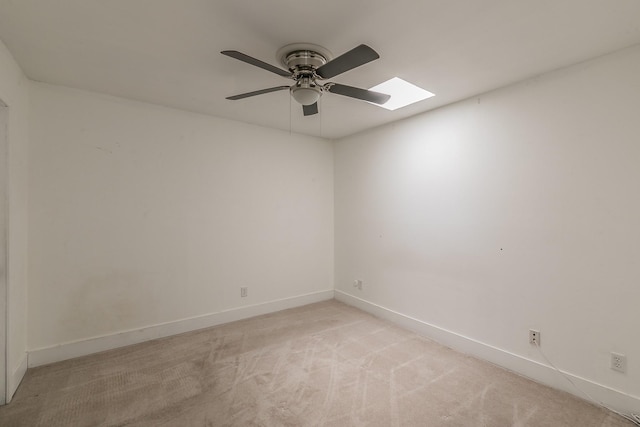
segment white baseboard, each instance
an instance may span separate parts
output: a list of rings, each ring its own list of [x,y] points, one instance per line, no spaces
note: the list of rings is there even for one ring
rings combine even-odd
[[[546,385],[572,394],[582,399],[587,399],[584,395],[573,387],[556,371],[550,366],[455,333],[402,314],[338,290],[335,290],[335,299],[358,308],[381,318],[386,319],[453,349],[487,361]],[[575,384],[595,399],[614,411],[625,414],[640,413],[640,397],[630,395],[567,372],[563,371]]]
[[[27,353],[25,352],[18,365],[8,377],[7,386],[6,403],[10,402],[27,370]]]
[[[62,344],[50,347],[36,349],[28,351],[28,366],[33,367],[87,355],[169,336],[231,322],[313,303],[331,299],[335,296],[333,290],[322,291],[228,310],[151,326]]]

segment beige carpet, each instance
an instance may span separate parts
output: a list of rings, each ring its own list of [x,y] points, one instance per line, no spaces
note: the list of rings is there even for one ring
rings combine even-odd
[[[12,403],[0,409],[0,426],[407,426],[629,426],[633,424],[616,415],[564,393],[542,386],[492,365],[458,353],[337,301],[320,303],[29,370]]]

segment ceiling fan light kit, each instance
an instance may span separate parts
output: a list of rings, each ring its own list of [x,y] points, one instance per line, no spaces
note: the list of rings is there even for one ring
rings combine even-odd
[[[390,97],[389,95],[365,89],[329,82],[323,84],[319,81],[331,78],[379,58],[378,54],[371,48],[363,44],[335,58],[330,51],[321,46],[307,43],[296,43],[285,46],[278,50],[276,57],[279,61],[288,71],[264,62],[237,51],[232,50],[222,51],[222,54],[242,61],[279,75],[293,79],[295,83],[290,86],[279,86],[227,97],[227,99],[236,100],[272,92],[289,89],[292,97],[303,106],[303,114],[306,116],[318,113],[317,102],[325,91],[378,104],[384,104]]]
[[[320,98],[322,94],[323,90],[322,86],[317,85],[310,79],[305,77],[299,80],[295,84],[290,87],[291,94],[296,101],[302,105],[305,106],[311,105],[317,102]]]

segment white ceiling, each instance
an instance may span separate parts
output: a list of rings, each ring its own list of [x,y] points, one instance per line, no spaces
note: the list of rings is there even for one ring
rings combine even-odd
[[[640,43],[640,0],[327,0],[323,1],[283,0],[0,0],[0,36],[28,77],[34,80],[94,91],[295,132],[337,138],[403,118],[577,62]],[[332,79],[340,83],[367,88],[397,75],[436,94],[433,98],[392,112],[367,103],[327,93],[321,98],[319,115],[303,118],[300,106],[291,102],[287,90],[236,101],[225,100],[225,96],[291,83],[282,77],[219,54],[220,50],[237,50],[278,66],[275,53],[282,46],[294,42],[308,42],[323,45],[337,56],[362,43],[369,44],[382,58]]]

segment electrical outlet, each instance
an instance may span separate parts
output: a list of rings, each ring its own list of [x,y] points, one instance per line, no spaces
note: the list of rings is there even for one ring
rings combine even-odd
[[[247,297],[248,295],[248,288],[246,287],[241,287],[240,290],[240,296],[243,297]]]
[[[362,290],[363,281],[359,279],[355,280],[354,279],[353,286],[360,290]]]
[[[624,373],[626,372],[626,356],[624,355],[611,352],[611,360],[610,365],[611,369]]]
[[[529,343],[535,345],[540,345],[540,331],[539,331],[531,329],[529,331]]]

